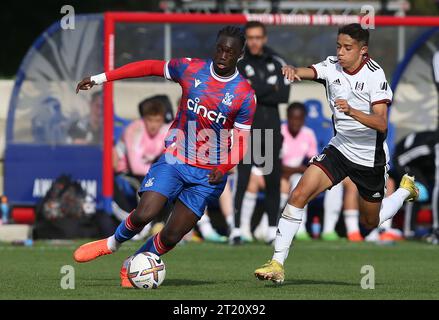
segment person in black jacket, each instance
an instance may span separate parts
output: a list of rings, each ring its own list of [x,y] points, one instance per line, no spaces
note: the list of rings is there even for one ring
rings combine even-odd
[[[404,171],[416,177],[420,193],[419,202],[431,201],[433,216],[433,233],[426,239],[433,244],[439,244],[439,214],[438,210],[439,198],[439,137],[437,129],[436,131],[430,131],[414,132],[403,138],[395,147],[395,153],[393,157],[393,167],[391,173],[397,181],[402,177]],[[407,204],[404,211],[406,212],[404,232],[407,237],[412,236],[415,222],[412,213],[418,211],[413,208],[419,209],[420,205],[416,202]]]
[[[279,103],[287,103],[289,98],[289,82],[284,79],[281,69],[286,64],[282,58],[271,49],[266,46],[267,40],[267,33],[265,25],[256,21],[251,21],[246,24],[245,29],[247,44],[244,58],[238,62],[238,70],[249,82],[255,91],[257,99],[257,106],[252,127],[251,137],[252,145],[251,164],[244,160],[237,167],[237,181],[234,204],[235,210],[235,226],[230,236],[232,244],[240,244],[242,239],[240,230],[241,208],[245,199],[245,194],[253,165],[258,165],[263,167],[266,189],[264,202],[266,211],[269,217],[269,234],[267,242],[271,242],[275,237],[280,201],[280,187],[281,169],[280,152],[282,144],[282,136],[280,130],[280,118],[278,108]],[[267,159],[262,164],[255,160],[255,145],[261,145],[262,155]],[[273,139],[265,140],[265,129],[272,129]],[[266,162],[272,162],[272,166]],[[267,153],[263,154],[265,149]]]

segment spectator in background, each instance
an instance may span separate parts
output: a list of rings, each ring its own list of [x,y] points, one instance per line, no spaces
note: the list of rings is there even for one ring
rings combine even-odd
[[[280,152],[282,145],[282,139],[280,129],[280,118],[278,108],[278,104],[288,102],[290,88],[289,83],[285,81],[281,69],[286,64],[275,52],[266,46],[267,40],[267,31],[265,25],[256,21],[251,21],[246,24],[245,29],[247,43],[243,59],[238,62],[238,70],[249,82],[255,91],[257,99],[257,106],[254,117],[251,133],[251,141],[255,141],[255,129],[262,129],[261,150],[265,150],[265,144],[273,146],[273,154],[264,155],[273,159],[273,170],[264,175],[266,190],[266,196],[264,200],[265,208],[269,218],[269,242],[275,238],[280,204],[280,187],[281,169]],[[235,225],[230,236],[231,244],[241,244],[240,224],[241,220],[241,212],[250,178],[253,164],[245,164],[241,162],[237,167],[237,182],[234,203]],[[273,141],[265,141],[265,129],[273,130]]]
[[[113,211],[119,220],[123,220],[137,206],[138,198],[137,192],[144,177],[153,163],[162,153],[164,149],[164,142],[169,126],[165,122],[166,107],[162,101],[158,99],[145,99],[139,105],[140,119],[135,120],[127,126],[121,138],[117,143],[113,151],[113,157],[115,173],[114,194]],[[138,237],[140,238],[146,235],[150,229],[150,225],[147,225]]]
[[[287,123],[281,124],[281,132],[283,137],[282,152],[282,164],[281,195],[280,208],[284,207],[289,197],[289,193],[295,186],[306,169],[308,161],[318,153],[317,146],[317,141],[314,132],[309,128],[304,125],[306,116],[306,108],[302,103],[294,102],[289,105],[287,112]],[[252,239],[250,228],[250,221],[256,204],[257,196],[259,189],[267,188],[261,175],[256,167],[254,167],[249,186],[246,192],[242,208],[241,230],[244,239]],[[262,225],[267,225],[268,219],[264,217],[266,214],[264,213],[258,233],[268,244],[273,240],[269,232],[269,227]],[[310,239],[305,227],[306,223],[306,218],[304,217],[299,233],[295,236],[301,239]]]
[[[165,123],[171,123],[174,119],[174,114],[172,104],[170,99],[168,95],[155,95],[151,97],[149,97],[141,101],[138,106],[139,114],[142,115],[144,114],[144,108],[148,108],[148,102],[155,101],[157,101],[163,104],[165,108]]]
[[[75,144],[102,144],[103,138],[103,133],[102,126],[103,128],[102,115],[103,111],[102,96],[102,92],[96,92],[92,94],[90,105],[90,112],[86,117],[73,122],[68,131],[68,142]]]
[[[405,229],[405,236],[412,237],[413,223],[410,223],[412,219],[412,213],[418,202],[426,202],[429,200],[432,205],[433,213],[433,230],[431,235],[427,240],[434,244],[439,244],[439,214],[438,210],[439,202],[439,137],[437,131],[425,131],[421,132],[414,132],[403,138],[395,147],[395,153],[393,157],[393,174],[397,183],[401,178],[405,171],[416,177],[418,189],[420,193],[418,201],[413,204],[410,203],[405,206],[406,215],[405,219],[407,223]]]
[[[165,116],[166,112],[165,105],[159,100],[143,100],[139,109],[141,113],[141,118],[134,121],[125,129],[121,139],[116,145],[117,161],[116,172],[127,174],[136,178],[141,182],[143,178],[156,158],[162,154],[164,146],[164,142],[169,126],[165,124]]]
[[[281,127],[283,139],[282,154],[281,207],[282,208],[286,205],[291,191],[296,186],[306,169],[310,159],[318,154],[316,137],[313,131],[304,125],[307,114],[305,106],[301,103],[295,102],[288,106],[287,112],[288,122]],[[311,239],[306,230],[307,212],[303,218],[302,223],[296,236],[296,239]]]

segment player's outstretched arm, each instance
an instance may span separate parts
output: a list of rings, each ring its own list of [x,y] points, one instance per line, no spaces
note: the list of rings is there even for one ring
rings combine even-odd
[[[287,66],[282,67],[282,73],[285,77],[285,78],[291,82],[293,82],[296,80],[301,81],[302,79],[305,80],[311,80],[315,79],[315,73],[313,69],[306,67],[296,67],[289,65],[285,65]]]
[[[144,60],[141,61],[130,63],[123,66],[114,70],[89,77],[84,78],[81,82],[79,82],[76,89],[76,94],[81,90],[87,90],[91,89],[94,85],[98,84],[98,85],[108,81],[113,81],[123,79],[132,78],[136,78],[148,76],[159,76],[164,77],[164,68],[167,61],[157,60]]]

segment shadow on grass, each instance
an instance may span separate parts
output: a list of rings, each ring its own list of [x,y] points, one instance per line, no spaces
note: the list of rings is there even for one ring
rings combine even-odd
[[[104,288],[107,287],[119,287],[119,282],[113,278],[114,279],[109,279],[89,280],[81,280],[81,286],[84,287],[91,287],[95,288],[100,287]]]
[[[295,279],[293,280],[287,280],[281,285],[277,285],[273,283],[269,283],[271,284],[266,286],[269,287],[280,287],[289,286],[308,285],[325,285],[346,286],[360,286],[360,284],[358,283],[347,282],[341,281],[328,281],[322,280],[300,279]]]
[[[164,284],[168,287],[193,286],[199,286],[215,284],[217,282],[185,279],[168,279],[170,280],[165,280]],[[93,288],[102,287],[119,287],[118,285],[119,283],[117,279],[112,278],[110,279],[93,279],[95,280],[87,279],[81,279],[81,286],[86,287],[95,287]]]
[[[182,286],[194,286],[207,285],[214,284],[217,282],[209,281],[194,280],[188,279],[168,279],[170,280],[165,280],[164,284],[166,284],[166,286],[177,286],[175,287]]]

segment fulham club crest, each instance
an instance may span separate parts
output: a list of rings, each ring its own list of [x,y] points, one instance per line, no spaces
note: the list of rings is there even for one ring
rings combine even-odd
[[[364,87],[364,82],[356,82],[355,89],[357,91],[362,91]]]

